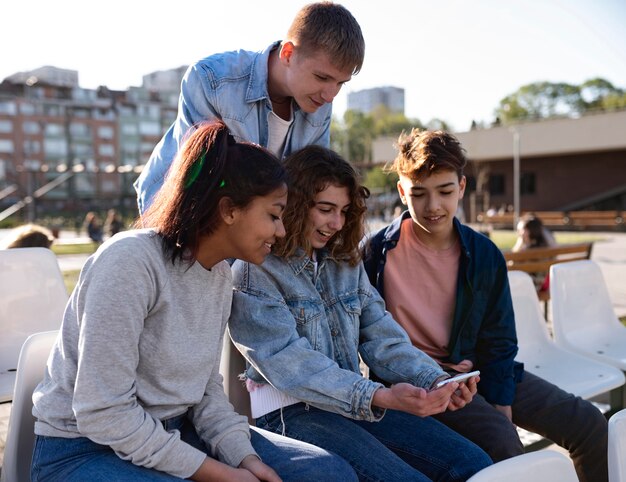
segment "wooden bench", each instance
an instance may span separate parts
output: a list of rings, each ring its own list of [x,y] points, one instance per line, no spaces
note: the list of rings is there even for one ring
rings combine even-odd
[[[622,230],[626,229],[625,212],[617,210],[610,211],[537,211],[531,212],[540,219],[545,226],[552,229],[565,230],[569,229],[576,230],[591,228],[613,230]],[[513,228],[514,214],[509,212],[501,214],[495,214],[487,217],[486,213],[479,213],[477,217],[477,222],[489,225],[494,229],[509,229]],[[521,216],[529,213],[527,212],[522,212]]]
[[[564,244],[553,247],[541,248],[534,248],[517,252],[507,251],[503,252],[507,265],[508,271],[517,270],[526,272],[530,274],[548,274],[550,269],[553,264],[579,260],[590,259],[593,243],[594,242],[570,244]],[[540,301],[544,302],[544,312],[547,320],[548,312],[548,302],[550,298],[549,290],[537,291]]]

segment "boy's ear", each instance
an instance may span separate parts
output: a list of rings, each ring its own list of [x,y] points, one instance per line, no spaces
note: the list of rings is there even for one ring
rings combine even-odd
[[[402,204],[407,205],[406,197],[401,183],[399,179],[397,182],[397,188]]]
[[[460,191],[459,195],[459,199],[463,199],[464,193],[466,186],[466,177],[464,176],[463,175],[459,182],[459,187]]]
[[[281,45],[279,53],[279,57],[282,62],[287,64],[291,61],[295,48],[294,44],[290,40]]]
[[[236,210],[233,204],[231,199],[227,197],[222,197],[218,203],[218,208],[222,219],[227,225],[231,225],[234,223],[236,215]]]

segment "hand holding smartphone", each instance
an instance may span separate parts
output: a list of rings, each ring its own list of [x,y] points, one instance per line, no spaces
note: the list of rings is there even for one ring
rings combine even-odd
[[[466,373],[462,373],[437,383],[436,388],[440,388],[450,383],[457,382],[462,382],[468,379],[479,375],[480,371],[476,370],[471,372]]]

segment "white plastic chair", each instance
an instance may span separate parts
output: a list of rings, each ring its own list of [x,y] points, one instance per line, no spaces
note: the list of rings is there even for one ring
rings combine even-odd
[[[571,459],[560,453],[550,450],[544,450],[524,454],[499,462],[480,471],[470,478],[467,482],[526,482],[530,480],[534,482],[579,482]]]
[[[615,314],[601,269],[595,261],[585,260],[551,266],[550,275],[550,286],[553,314],[554,335],[557,345],[612,365],[626,372],[626,328],[620,322]]]
[[[58,330],[32,334],[26,339],[20,352],[13,401],[9,419],[8,430],[0,482],[17,482],[30,480],[30,468],[34,443],[34,424],[35,420],[32,414],[32,395],[36,386],[43,378],[48,357],[58,334]]]
[[[43,248],[18,248],[12,249],[0,250],[0,403],[11,401],[15,379],[15,372],[20,350],[27,337],[34,333],[60,328],[64,310],[68,297],[61,272],[55,255],[51,250]]]
[[[230,338],[228,329],[227,328],[224,338],[219,371],[223,378],[223,382],[224,390],[235,410],[239,414],[247,416],[250,424],[254,426],[255,422],[251,415],[250,398],[243,381],[239,380],[239,375],[246,370],[246,362],[243,356],[234,345]]]
[[[624,374],[614,367],[570,351],[556,345],[549,335],[532,279],[527,273],[520,271],[510,271],[508,275],[509,279],[514,311],[519,350],[516,359],[524,364],[526,370],[556,385],[566,391],[586,399],[621,387],[625,382]],[[564,266],[573,263],[563,263]]]
[[[626,482],[626,408],[614,414],[609,420],[608,427],[608,458],[609,482]]]

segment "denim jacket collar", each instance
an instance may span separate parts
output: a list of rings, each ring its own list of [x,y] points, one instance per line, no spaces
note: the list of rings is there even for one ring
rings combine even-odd
[[[249,84],[246,94],[245,101],[248,103],[254,103],[265,98],[270,103],[269,94],[267,88],[268,87],[269,71],[268,67],[269,63],[269,57],[272,51],[280,47],[282,41],[279,40],[274,42],[258,54],[251,68]],[[301,110],[296,102],[292,102],[292,108],[294,112]]]
[[[310,265],[312,265],[315,261],[305,253],[304,248],[298,248],[293,256],[286,258],[286,261],[297,276]],[[328,250],[324,249],[316,250],[316,254],[318,266],[318,270],[323,267],[328,257]]]
[[[245,102],[253,103],[263,99],[269,99],[269,95],[267,89],[268,77],[269,79],[268,65],[269,57],[272,51],[280,45],[281,41],[275,41],[264,50],[258,54],[251,68],[250,73],[249,85],[246,94]]]

